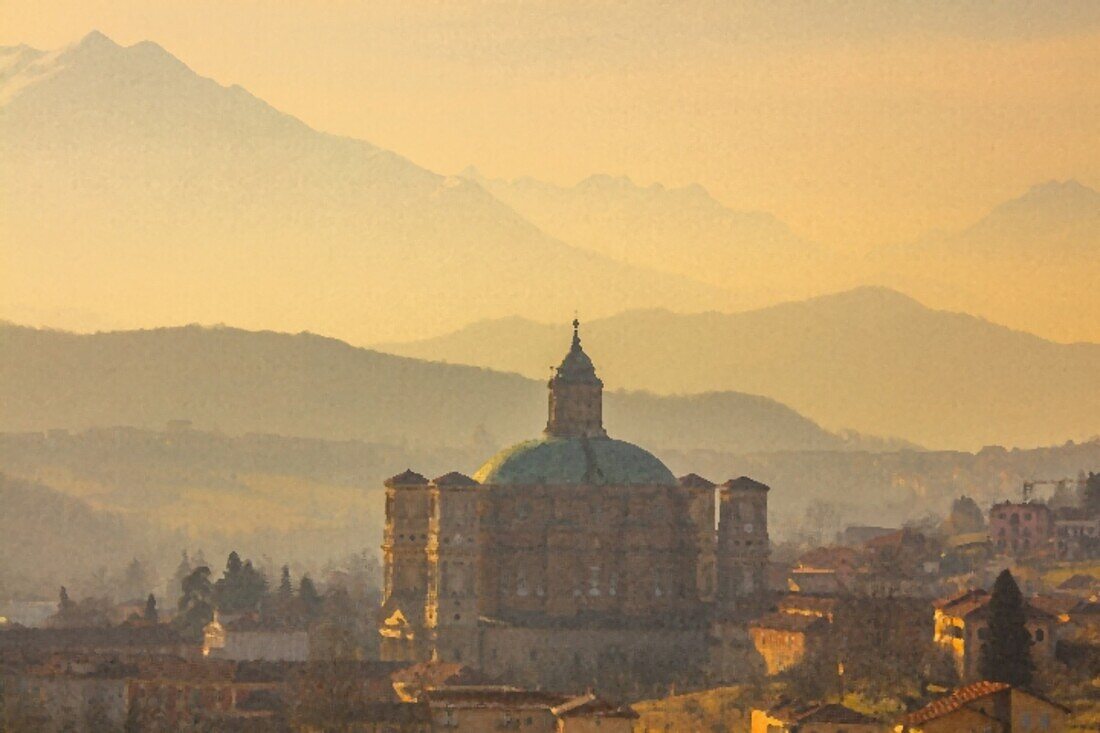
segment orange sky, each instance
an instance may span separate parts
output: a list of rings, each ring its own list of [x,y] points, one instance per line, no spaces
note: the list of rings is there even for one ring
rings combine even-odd
[[[70,43],[96,27],[122,44],[153,39],[199,72],[226,84],[236,83],[321,130],[365,138],[439,172],[455,172],[472,163],[490,176],[531,176],[569,184],[594,172],[629,175],[638,182],[701,183],[728,206],[770,210],[805,236],[835,245],[861,247],[915,237],[929,228],[960,228],[1038,181],[1072,178],[1100,188],[1100,3],[861,2],[789,3],[360,2],[303,0],[273,3],[215,0],[67,0],[40,3],[0,3],[0,43],[51,48]]]

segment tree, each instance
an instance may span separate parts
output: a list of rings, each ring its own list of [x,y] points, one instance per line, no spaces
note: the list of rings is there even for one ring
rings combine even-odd
[[[1094,473],[1090,471],[1086,480],[1083,493],[1083,504],[1086,510],[1093,516],[1100,515],[1100,473]]]
[[[1023,597],[1017,584],[1009,570],[1004,569],[995,581],[989,604],[988,640],[982,645],[979,660],[979,671],[985,680],[1005,682],[1015,686],[1025,686],[1030,685],[1035,668],[1030,652],[1032,641],[1026,625],[1026,610]]]
[[[121,595],[123,599],[130,600],[139,598],[149,592],[152,583],[142,563],[135,557],[128,565],[124,573],[121,588]]]
[[[281,602],[289,602],[293,596],[293,588],[289,568],[286,564],[281,568],[281,577],[278,589],[278,595]]]
[[[984,529],[985,523],[984,515],[980,507],[971,497],[964,495],[953,501],[951,511],[943,529],[950,534],[960,534],[978,532]]]
[[[303,611],[303,615],[307,621],[311,621],[317,618],[322,609],[323,601],[314,584],[311,578],[306,574],[300,579],[298,595]]]
[[[65,586],[61,586],[59,594],[58,613],[60,615],[64,615],[71,612],[74,608],[75,604],[71,600]]]
[[[158,623],[159,617],[155,595],[150,593],[147,598],[145,608],[143,614],[143,620],[150,623],[154,624]]]
[[[217,606],[220,610],[228,612],[253,611],[258,609],[267,591],[267,582],[263,574],[253,567],[251,560],[243,562],[237,552],[231,552],[227,559],[226,568],[222,576],[214,585],[214,594]]]
[[[192,571],[192,566],[191,561],[186,550],[181,550],[181,559],[174,572],[167,591],[167,598],[178,598],[182,593],[182,585],[183,581]]]
[[[213,619],[213,590],[210,580],[210,570],[205,566],[198,566],[182,582],[182,594],[178,604],[179,612],[175,622],[180,631],[194,639],[201,638],[204,626]]]

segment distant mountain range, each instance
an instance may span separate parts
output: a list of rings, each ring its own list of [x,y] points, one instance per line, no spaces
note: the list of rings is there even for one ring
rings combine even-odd
[[[1074,181],[1045,184],[996,208],[966,231],[934,235],[859,257],[810,243],[772,215],[723,205],[698,185],[670,188],[599,174],[568,188],[526,178],[509,181],[487,179],[471,169],[458,176],[442,176],[368,142],[321,133],[235,86],[227,87],[200,76],[151,41],[123,48],[95,31],[74,45],[48,52],[21,46],[0,48],[0,252],[10,273],[0,291],[0,318],[90,331],[200,322],[329,333],[359,343],[437,336],[476,321],[514,315],[538,321],[567,321],[576,309],[590,318],[643,307],[689,312],[745,310],[869,284],[893,287],[940,308],[969,312],[1060,340],[1100,340],[1100,298],[1090,284],[1100,278],[1100,194]]]
[[[82,429],[115,424],[157,429],[170,420],[185,419],[204,429],[219,429],[232,434],[259,432],[330,439],[349,439],[438,448],[477,446],[484,459],[506,444],[538,435],[545,425],[546,382],[475,367],[434,363],[352,347],[341,341],[308,334],[294,335],[223,328],[188,327],[81,335],[0,324],[0,431],[40,431],[52,428]],[[664,396],[614,391],[606,395],[605,421],[612,435],[655,448],[727,450],[741,452],[810,449],[835,450],[885,447],[880,440],[843,437],[827,431],[782,404],[766,398],[727,390],[692,396]],[[569,330],[558,328],[553,351],[557,362],[568,348]]]
[[[5,508],[0,514],[0,550],[5,560],[0,566],[0,600],[22,596],[55,598],[60,585],[81,586],[82,592],[89,593],[86,584],[95,573],[103,571],[118,572],[135,556],[144,556],[158,547],[157,542],[174,540],[168,532],[154,532],[141,521],[124,518],[115,513],[94,508],[81,499],[66,495],[42,484],[23,480],[0,472],[0,504]]]
[[[847,427],[873,434],[898,436],[931,448],[975,449],[987,444],[1030,446],[1087,438],[1100,433],[1100,344],[1058,344],[966,315],[930,309],[897,292],[881,288],[862,289],[735,314],[710,313],[683,315],[661,310],[634,311],[584,323],[585,343],[608,385],[671,394],[733,389],[771,397],[832,428]],[[421,358],[484,366],[533,376],[545,373],[560,348],[560,328],[516,318],[480,322],[443,337],[403,344],[379,344],[379,349]]]
[[[0,48],[0,208],[6,229],[1,252],[8,267],[22,276],[8,280],[0,301],[7,315],[54,322],[49,316],[89,310],[91,326],[219,322],[336,332],[359,339],[438,333],[476,319],[514,312],[537,318],[567,320],[575,308],[610,314],[622,307],[658,304],[690,309],[713,305],[720,292],[699,282],[618,262],[550,237],[474,183],[433,173],[393,153],[365,142],[318,132],[236,87],[224,87],[197,74],[153,42],[123,47],[93,32],[75,45],[48,53],[24,46]],[[44,282],[66,284],[45,291]]]
[[[915,242],[881,249],[860,266],[863,279],[892,286],[943,308],[980,314],[995,321],[1061,341],[1100,341],[1100,291],[1094,284],[1100,281],[1100,193],[1072,179],[1038,184],[1019,197],[1001,204],[962,232],[930,234]]]
[[[1100,278],[1100,193],[1074,180],[1047,182],[997,206],[970,227],[958,232],[936,232],[904,245],[886,246],[860,257],[819,246],[796,235],[785,224],[766,212],[739,211],[720,204],[699,185],[671,189],[660,185],[640,186],[625,178],[596,174],[568,188],[525,177],[513,180],[488,179],[470,167],[461,176],[479,184],[550,235],[623,262],[696,278],[730,292],[717,310],[747,309],[874,284],[894,287],[941,308],[969,312],[1060,340],[1100,340],[1100,297],[1085,284]]]
[[[659,183],[641,187],[626,177],[594,175],[569,188],[526,177],[510,181],[487,178],[471,167],[459,175],[481,186],[544,231],[561,240],[623,262],[699,280],[729,292],[719,306],[723,309],[759,306],[787,298],[800,298],[860,282],[837,272],[826,275],[835,265],[836,254],[795,235],[786,224],[767,212],[734,210],[718,202],[699,184],[669,189]]]

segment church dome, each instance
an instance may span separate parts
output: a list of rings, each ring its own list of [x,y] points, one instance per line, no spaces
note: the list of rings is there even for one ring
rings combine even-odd
[[[481,484],[498,485],[606,485],[610,486],[649,485],[673,486],[677,484],[674,475],[658,458],[642,448],[627,442],[604,437],[549,437],[520,443],[500,452],[481,467],[473,477]]]

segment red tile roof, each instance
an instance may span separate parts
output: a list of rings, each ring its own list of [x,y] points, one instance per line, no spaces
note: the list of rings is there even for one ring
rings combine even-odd
[[[778,608],[781,612],[790,613],[804,613],[808,615],[825,615],[833,613],[839,602],[837,598],[829,596],[817,596],[799,593],[793,593],[780,598],[778,602]]]
[[[988,598],[989,593],[983,589],[972,589],[947,597],[935,600],[933,603],[934,608],[946,611],[950,607],[960,603],[981,597]]]
[[[916,725],[939,718],[956,711],[970,703],[993,694],[1012,689],[1009,684],[1001,682],[980,681],[957,689],[952,694],[934,701],[926,706],[904,717],[904,722],[908,725]]]
[[[800,707],[786,707],[769,711],[770,715],[790,723],[828,723],[858,725],[864,725],[873,724],[879,721],[843,705],[834,703],[812,705]]]
[[[819,616],[796,613],[770,613],[750,623],[750,628],[755,628],[795,632],[803,632],[820,630],[828,627],[828,621]]]
[[[933,606],[947,615],[964,618],[987,611],[991,596],[987,591],[977,589],[968,591],[955,597],[934,601]],[[1048,620],[1057,618],[1057,614],[1050,611],[1048,607],[1053,607],[1055,600],[1048,598],[1038,598],[1038,604],[1035,597],[1025,602],[1025,610],[1029,619],[1039,619]]]
[[[487,708],[515,709],[520,708],[536,708],[547,709],[564,703],[571,699],[569,695],[497,685],[487,686],[454,686],[429,689],[426,693],[429,703],[434,707]]]
[[[918,725],[944,716],[970,704],[975,701],[991,695],[1000,693],[1013,689],[1008,683],[987,681],[981,681],[957,689],[952,694],[934,701],[926,706],[905,716],[902,722],[908,725]],[[1023,690],[1016,687],[1016,691],[1042,701],[1065,712],[1069,712],[1068,708],[1050,699],[1029,690]]]
[[[557,717],[562,718],[580,716],[607,718],[622,718],[635,719],[639,717],[635,711],[627,706],[619,706],[589,693],[571,699],[560,705],[551,708],[551,712]]]

